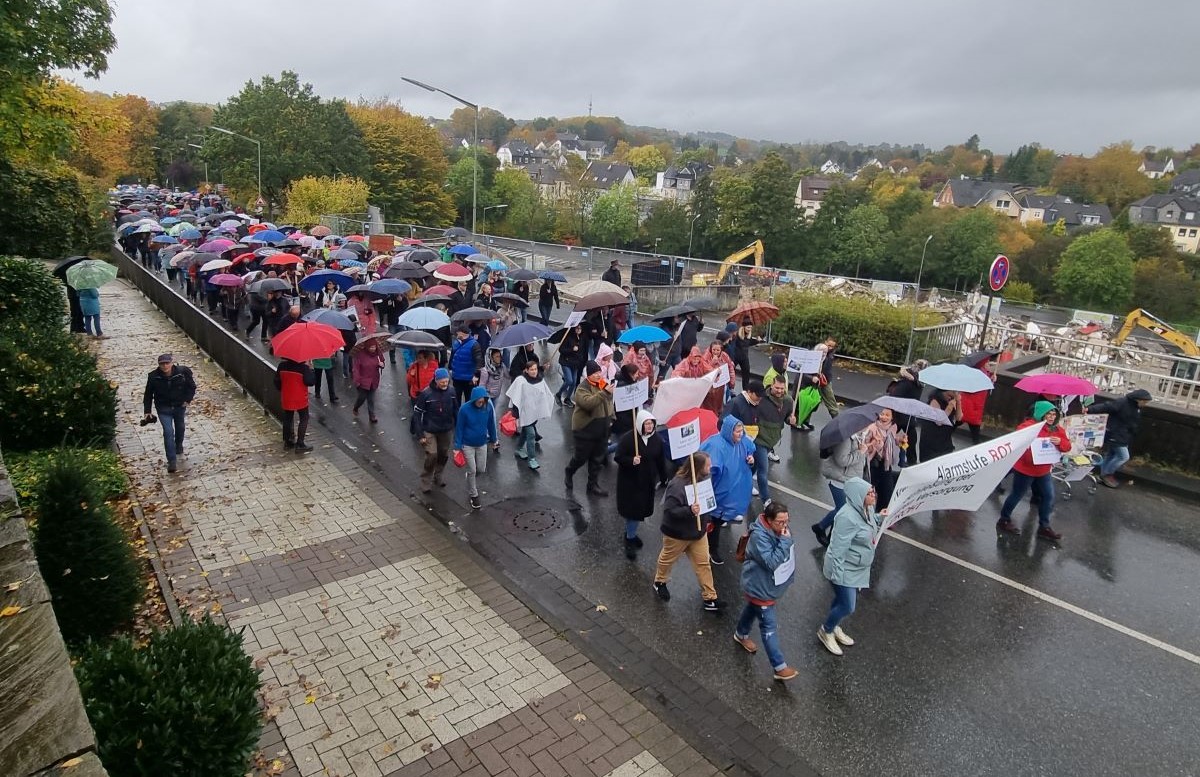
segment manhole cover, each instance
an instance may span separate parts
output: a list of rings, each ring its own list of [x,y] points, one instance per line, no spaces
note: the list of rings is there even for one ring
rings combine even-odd
[[[516,531],[540,535],[566,527],[565,521],[553,511],[540,509],[519,512],[512,515],[507,518],[510,528]]]

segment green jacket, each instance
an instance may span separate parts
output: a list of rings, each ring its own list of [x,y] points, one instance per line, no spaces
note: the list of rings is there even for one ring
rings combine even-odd
[[[571,425],[573,433],[581,438],[594,439],[607,439],[609,435],[611,419],[615,416],[613,395],[606,390],[601,390],[585,378],[579,385],[574,396],[575,408],[573,412]]]
[[[769,389],[758,407],[758,436],[755,443],[772,450],[780,441],[786,420],[792,409],[792,397],[786,394],[778,399],[772,396]]]
[[[846,501],[843,507],[835,514],[829,546],[826,550],[823,565],[823,575],[834,584],[860,589],[869,588],[870,572],[876,550],[875,537],[880,520],[873,508],[867,508],[863,502],[871,485],[861,478],[851,478],[844,483]]]

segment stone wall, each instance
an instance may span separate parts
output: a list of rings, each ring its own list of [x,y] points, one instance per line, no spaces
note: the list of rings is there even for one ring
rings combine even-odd
[[[64,764],[72,777],[102,777],[107,775],[95,754],[95,740],[50,601],[50,594],[41,577],[15,492],[0,456],[0,608],[21,607],[18,613],[0,618],[0,773],[22,777],[62,773]]]

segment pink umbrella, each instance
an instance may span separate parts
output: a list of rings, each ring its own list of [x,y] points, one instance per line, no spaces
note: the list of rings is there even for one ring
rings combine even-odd
[[[199,251],[204,252],[221,253],[235,245],[234,241],[223,238],[218,238],[207,242],[200,246]]]
[[[243,285],[244,279],[240,276],[229,273],[220,273],[209,278],[208,283],[218,286],[234,287]]]
[[[1025,377],[1016,383],[1015,387],[1026,392],[1038,394],[1049,394],[1061,396],[1075,395],[1088,396],[1096,394],[1098,389],[1088,380],[1070,375],[1051,373],[1044,373]]]

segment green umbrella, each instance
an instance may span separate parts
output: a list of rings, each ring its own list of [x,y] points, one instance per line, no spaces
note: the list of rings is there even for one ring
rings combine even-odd
[[[67,269],[66,276],[67,283],[76,289],[84,289],[97,288],[117,278],[118,270],[116,266],[97,260],[86,260],[78,263]]]

